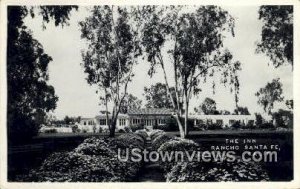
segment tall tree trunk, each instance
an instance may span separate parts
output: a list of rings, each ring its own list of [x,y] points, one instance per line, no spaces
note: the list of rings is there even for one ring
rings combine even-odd
[[[108,106],[107,94],[107,90],[105,87],[105,107],[106,121],[106,125],[107,125],[110,132],[111,128],[109,121]]]
[[[180,137],[183,138],[185,138],[185,134],[182,123],[181,122],[180,118],[181,116],[177,113],[179,112],[176,112],[175,117],[176,120],[179,128]]]
[[[116,112],[117,111],[113,110],[111,124],[110,123],[109,137],[115,137],[115,131],[116,127],[117,119],[118,116],[114,114],[116,114]]]
[[[188,134],[189,129],[188,126],[188,108],[189,104],[188,103],[188,99],[187,90],[185,90],[184,93],[184,110],[185,108],[184,117],[184,130],[185,138]]]
[[[112,120],[111,123],[109,137],[115,137],[116,122],[116,120]]]
[[[161,67],[162,67],[164,78],[167,90],[167,92],[172,103],[173,109],[175,113],[175,118],[177,122],[179,128],[180,136],[181,138],[185,138],[184,129],[180,119],[181,115],[181,112],[178,112],[178,111],[177,107],[180,105],[176,104],[175,103],[175,102],[171,93],[169,83],[168,85],[168,81],[165,69],[161,55],[157,58],[159,58]],[[174,78],[177,79],[179,78]],[[177,103],[179,103],[178,101]]]

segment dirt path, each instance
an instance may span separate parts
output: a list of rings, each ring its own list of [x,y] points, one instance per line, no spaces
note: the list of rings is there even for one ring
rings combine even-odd
[[[166,178],[165,180],[163,172],[161,169],[158,163],[150,162],[146,162],[140,174],[138,181],[141,182],[165,182]],[[146,149],[151,150],[151,141],[149,137],[146,142]]]

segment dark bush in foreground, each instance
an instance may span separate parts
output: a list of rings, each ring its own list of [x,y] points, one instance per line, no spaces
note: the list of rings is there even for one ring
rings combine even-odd
[[[121,135],[115,138],[109,139],[108,139],[109,141],[108,142],[110,146],[112,149],[116,149],[118,148],[122,149],[131,148],[129,149],[136,148],[143,149],[144,147],[145,142],[143,138],[140,136],[136,134],[132,133],[128,133]]]
[[[66,181],[75,182],[83,181],[90,182],[102,182],[117,181],[121,181],[125,180],[126,176],[124,173],[125,169],[124,163],[120,162],[116,158],[100,156],[93,156],[85,155],[74,152],[67,153],[57,153],[53,154],[43,162],[42,166],[36,170],[32,170],[28,176],[22,180],[26,181],[45,182],[43,181],[58,182],[62,182]]]
[[[152,140],[152,150],[153,150],[157,151],[160,147],[161,145],[165,143],[171,139],[173,138],[165,134],[162,134],[158,136]]]
[[[116,153],[110,149],[110,147],[104,140],[97,138],[93,137],[91,138],[85,139],[78,147],[73,150],[77,153],[78,153],[86,155],[98,155],[110,157],[116,155]]]
[[[178,138],[173,138],[164,143],[159,147],[158,152],[162,152],[163,153],[167,152],[169,153],[182,152],[183,154],[183,159],[179,160],[180,161],[188,161],[186,153],[192,153],[198,150],[199,150],[199,145],[193,141],[191,140],[184,139]],[[177,163],[174,155],[167,161],[161,161],[159,162],[165,172],[167,172]]]
[[[182,159],[175,160],[174,155],[173,158],[169,159],[171,161],[158,161],[165,174],[166,182],[185,182],[218,181],[266,181],[270,179],[266,171],[262,168],[260,164],[252,162],[242,162],[238,156],[235,162],[222,161],[214,162],[188,161],[188,157],[186,156]],[[200,149],[198,144],[191,140],[184,139],[173,137],[168,137],[164,132],[158,131],[153,131],[152,134],[152,143],[154,150],[159,145],[158,152],[172,152],[178,151],[191,153],[196,151]]]
[[[117,154],[118,148],[137,148],[144,149],[144,139],[137,134],[131,133],[127,133],[114,138],[112,138],[105,140],[93,137],[85,140],[76,148],[70,152],[58,153],[54,153],[45,160],[39,168],[30,171],[29,175],[24,175],[17,177],[16,181],[35,182],[42,182],[46,181],[55,182],[63,182],[67,181],[72,182],[113,182],[132,181],[137,175],[142,165],[142,162],[122,161],[117,158]]]
[[[160,135],[164,134],[166,133],[162,130],[160,130],[156,129],[158,130],[153,130],[150,134],[150,138],[152,141],[157,137]]]
[[[265,181],[269,180],[268,174],[262,169],[260,165],[250,162],[229,162],[223,161],[225,162],[178,162],[166,175],[167,182],[197,182],[206,181],[204,182],[211,181]]]
[[[144,130],[138,130],[134,132],[136,133],[134,134],[136,134],[141,137],[142,137],[144,141],[146,141],[148,136],[147,132]]]

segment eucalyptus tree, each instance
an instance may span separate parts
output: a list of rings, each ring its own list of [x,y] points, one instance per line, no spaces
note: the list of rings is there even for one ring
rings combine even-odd
[[[233,90],[238,92],[239,86],[237,72],[240,68],[240,62],[233,62],[231,53],[223,47],[223,40],[228,33],[234,36],[234,18],[226,11],[216,6],[203,6],[199,7],[183,6],[145,6],[143,10],[145,21],[143,27],[143,31],[142,44],[146,53],[147,60],[149,61],[151,66],[148,74],[152,76],[158,68],[162,71],[168,94],[171,101],[175,117],[178,124],[181,137],[185,137],[188,133],[188,123],[189,101],[193,95],[198,95],[201,91],[201,83],[205,82],[208,77],[212,77],[218,73],[222,76],[220,82],[226,84],[231,84]],[[175,98],[172,97],[170,82],[166,70],[166,62],[171,62],[172,66],[175,84]],[[180,106],[182,102],[185,111],[181,111]],[[184,123],[181,123],[181,116],[184,116]],[[212,84],[212,89],[215,85],[216,84]]]
[[[259,8],[259,19],[262,20],[263,24],[261,36],[261,41],[257,45],[256,53],[264,53],[271,59],[272,63],[276,68],[286,63],[293,65],[293,6],[289,5],[278,6],[276,5],[264,5]]]
[[[265,112],[269,114],[270,116],[272,113],[272,111],[274,107],[274,103],[277,102],[282,102],[284,98],[282,96],[282,92],[283,92],[282,88],[282,84],[279,79],[278,77],[277,79],[273,79],[272,82],[268,83],[267,83],[265,87],[259,89],[259,91],[255,94],[258,98],[258,104],[262,106]]]
[[[107,6],[94,6],[91,10],[91,15],[79,23],[81,30],[81,36],[87,43],[87,48],[82,51],[82,55],[84,71],[87,75],[87,82],[91,85],[95,85],[99,88],[98,92],[104,91],[104,94],[100,94],[100,102],[106,106],[106,115],[110,132],[110,137],[114,137],[117,119],[120,112],[123,101],[127,94],[128,83],[129,83],[134,75],[133,72],[133,67],[137,62],[137,58],[140,54],[139,42],[138,37],[137,27],[134,23],[132,17],[133,7]],[[108,107],[109,103],[112,103],[111,122],[108,118]]]

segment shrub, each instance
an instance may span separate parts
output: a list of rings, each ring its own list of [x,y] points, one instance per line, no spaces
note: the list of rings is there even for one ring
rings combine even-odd
[[[170,152],[168,153],[177,152],[175,151],[184,153],[183,154],[183,158],[181,161],[187,160],[186,152],[193,153],[191,152],[196,151],[199,149],[199,145],[193,141],[191,140],[183,139],[179,138],[175,137],[177,138],[173,138],[168,141],[164,143],[158,148],[158,152]],[[167,172],[178,162],[175,161],[175,157],[174,156],[170,159],[169,159],[170,161],[165,162],[161,161],[159,162],[163,169]]]
[[[164,131],[169,131],[170,129],[168,125],[166,124],[163,124],[159,125],[155,125],[154,124],[153,129],[163,130]]]
[[[261,129],[275,129],[275,126],[271,123],[268,122],[264,123],[261,125],[260,126]]]
[[[87,133],[87,129],[82,129],[82,133]]]
[[[278,111],[273,113],[272,116],[272,118],[275,122],[276,127],[288,128],[292,128],[293,126],[293,113],[294,112],[290,111],[279,109]]]
[[[150,132],[150,137],[153,142],[154,139],[155,138],[160,135],[163,134],[164,134],[166,133],[162,130],[157,130],[159,129],[155,130],[154,130]]]
[[[117,154],[112,150],[111,150],[109,145],[103,140],[93,137],[91,138],[85,139],[78,147],[74,149],[75,152],[80,154],[89,155],[99,155],[109,157],[114,156]]]
[[[166,131],[179,131],[178,124],[177,126],[177,122],[174,118],[170,118],[166,120],[166,125],[168,126],[168,130]]]
[[[136,134],[142,138],[143,138],[144,142],[147,140],[148,136],[147,132],[144,130],[137,130],[136,132],[135,130],[135,134]]]
[[[179,128],[178,128],[176,120],[173,118],[170,118],[166,119],[166,120],[165,124],[159,124],[161,125],[155,124],[153,127],[153,129],[156,129],[166,131],[179,131]]]
[[[39,182],[44,181],[59,182],[70,181],[72,182],[77,181],[93,182],[132,181],[138,173],[142,165],[142,162],[132,162],[131,160],[124,162],[119,160],[116,155],[117,147],[122,146],[127,148],[134,147],[143,148],[144,140],[138,134],[128,133],[113,139],[109,138],[106,143],[104,140],[94,137],[86,139],[76,148],[72,152],[54,153],[48,157],[38,169],[31,170],[27,177],[17,178],[20,181],[37,181]]]
[[[165,134],[162,134],[160,135],[155,138],[154,139],[152,142],[152,150],[156,150],[157,151],[161,145],[170,140],[172,137],[169,136]]]
[[[126,148],[131,149],[136,148],[143,149],[144,147],[144,142],[143,138],[136,134],[132,133],[125,133],[127,134],[123,134],[115,138],[109,138],[107,142],[109,144],[110,148],[116,151],[119,149],[125,150]]]
[[[66,153],[55,153],[45,160],[41,167],[36,170],[32,170],[29,175],[30,181],[45,181],[58,182],[67,181],[76,182],[80,181],[95,182],[120,181],[124,181],[126,177],[125,173],[126,173],[125,167],[123,163],[112,157],[97,156],[93,156],[85,155],[74,152],[70,152]]]
[[[247,129],[255,129],[256,127],[254,124],[254,122],[248,122],[245,126],[244,128]]]
[[[57,133],[58,132],[57,129],[53,128],[49,129],[48,129],[43,132],[45,133]]]
[[[207,126],[207,129],[210,130],[217,130],[222,129],[222,125],[216,124],[211,124]]]
[[[130,150],[134,148],[143,149],[144,147],[144,139],[139,134],[133,133],[127,133],[125,134],[124,134],[112,139],[107,139],[111,149],[117,152],[118,149],[121,150],[121,157],[126,154],[124,154],[126,149]],[[135,177],[140,169],[142,165],[142,162],[132,162],[130,158],[128,161],[123,162],[125,167],[126,173],[123,173],[126,175],[126,179],[129,180]],[[136,131],[139,133],[142,131]]]
[[[268,174],[259,164],[251,162],[246,162],[240,161],[230,162],[224,161],[222,162],[179,162],[166,174],[166,178],[168,182],[183,182],[216,181],[256,181],[269,180]]]
[[[138,130],[144,129],[144,125],[142,124],[136,124],[138,125],[134,125],[130,126],[131,130],[134,132]]]
[[[132,130],[130,127],[127,126],[125,127],[124,128],[125,133],[129,133],[133,131]]]
[[[125,133],[127,132],[123,129],[119,129],[118,132],[121,133]]]
[[[241,125],[239,121],[238,121],[234,123],[233,123],[231,127],[234,129],[240,129],[241,127]]]
[[[73,133],[79,133],[80,131],[80,130],[77,125],[73,125],[71,128]]]
[[[208,126],[206,124],[202,123],[201,124],[194,126],[194,128],[198,128],[200,130],[207,130]]]

